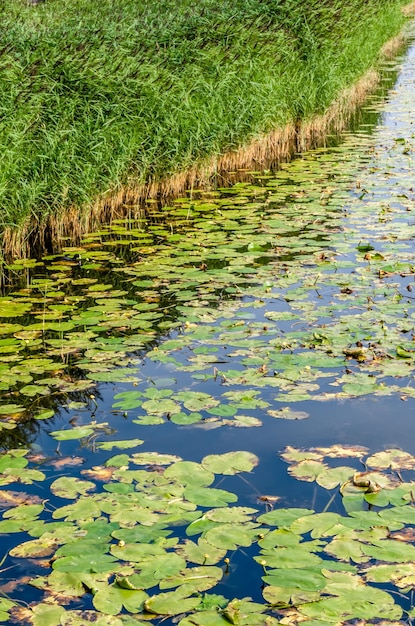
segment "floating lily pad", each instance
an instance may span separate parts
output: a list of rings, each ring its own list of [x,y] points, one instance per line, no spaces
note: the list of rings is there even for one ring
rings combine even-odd
[[[166,478],[175,480],[184,485],[196,487],[208,487],[214,480],[214,473],[209,471],[201,465],[194,462],[186,461],[178,461],[165,470],[164,474]]]
[[[286,407],[276,410],[268,410],[267,413],[275,418],[293,420],[299,420],[306,419],[310,416],[307,412],[303,411],[297,411],[293,410],[288,407]]]
[[[178,615],[194,609],[202,602],[200,597],[189,598],[183,597],[175,592],[167,592],[165,593],[161,593],[156,596],[150,597],[144,604],[145,610],[152,614],[163,615]]]
[[[189,501],[201,506],[208,507],[219,507],[226,506],[226,504],[237,501],[237,496],[230,492],[224,490],[190,485],[184,490],[184,495]]]
[[[174,464],[181,460],[180,457],[173,455],[162,454],[155,452],[147,452],[143,453],[135,453],[130,456],[131,460],[137,465],[169,465]]]
[[[77,427],[72,427],[71,429],[54,431],[49,434],[54,438],[59,441],[65,441],[79,439],[86,437],[94,433],[94,426],[79,426]]]
[[[132,613],[135,613],[142,609],[144,602],[148,599],[148,594],[141,590],[128,590],[120,587],[115,583],[98,590],[93,599],[93,604],[97,610],[105,614],[114,615],[118,615],[123,608]]]
[[[116,448],[123,449],[134,448],[144,443],[144,441],[140,439],[132,439],[128,440],[114,440],[106,442],[98,442],[97,447],[103,450],[111,450],[115,447]]]
[[[85,494],[89,491],[95,488],[95,484],[89,481],[83,481],[73,477],[60,477],[53,482],[50,487],[51,491],[53,494],[62,498],[73,499],[77,498],[79,494]]]
[[[235,524],[220,524],[210,529],[204,534],[204,538],[216,548],[230,550],[235,550],[237,546],[249,547],[257,537],[257,532],[254,524],[254,528],[250,528],[249,525]]]
[[[12,404],[4,404],[0,405],[0,414],[3,415],[12,415],[22,413],[26,410],[23,406],[11,403]]]
[[[90,555],[76,555],[58,558],[53,564],[53,569],[60,572],[77,573],[99,573],[112,571],[116,558],[107,554],[102,554],[94,553]]]
[[[202,538],[199,538],[197,544],[187,539],[184,543],[177,547],[177,551],[185,557],[187,561],[201,565],[214,565],[226,556],[226,550],[215,547]]]
[[[232,452],[219,455],[208,455],[202,459],[202,467],[215,473],[232,475],[237,473],[246,471],[249,472],[258,464],[259,460],[255,455],[249,452],[241,451],[237,452]]]

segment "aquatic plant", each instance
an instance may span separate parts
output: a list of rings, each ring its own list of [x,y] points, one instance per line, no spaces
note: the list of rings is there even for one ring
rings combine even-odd
[[[116,626],[140,624],[155,619],[178,616],[182,625],[268,624],[289,623],[321,624],[346,623],[354,619],[377,619],[396,620],[415,614],[413,605],[402,607],[398,597],[410,597],[414,585],[415,553],[412,528],[415,519],[413,474],[415,457],[400,450],[387,450],[368,456],[365,447],[335,445],[307,450],[289,448],[281,455],[290,465],[290,474],[298,479],[317,483],[333,493],[327,507],[339,496],[348,513],[296,508],[276,508],[263,513],[256,508],[234,505],[238,497],[229,491],[211,486],[219,473],[228,476],[251,471],[259,461],[254,455],[242,451],[206,456],[198,463],[159,453],[123,454],[108,458],[106,465],[83,471],[84,479],[62,476],[50,482],[51,497],[63,499],[64,504],[48,511],[48,501],[7,490],[1,497],[6,510],[0,523],[1,533],[25,533],[32,537],[9,550],[13,559],[30,559],[35,573],[23,580],[40,591],[29,607],[7,598],[0,600],[1,618],[42,626],[96,623]],[[227,598],[214,592],[224,575],[228,575],[233,552],[249,548],[250,568],[257,566],[258,589],[262,585],[263,602],[255,602],[250,598]],[[44,481],[51,468],[47,459],[28,457],[28,450],[12,450],[0,457],[0,479],[1,483]],[[353,466],[330,467],[325,460],[340,459],[363,461],[367,471],[360,472]],[[91,595],[93,608],[81,611],[77,606],[83,597]],[[378,583],[388,583],[393,589],[379,589]],[[28,461],[42,466],[43,471],[31,468]]]
[[[1,231],[10,254],[22,254],[39,235],[47,238],[46,223],[55,237],[62,232],[62,208],[73,237],[77,228],[90,222],[92,201],[99,213],[119,208],[128,196],[136,206],[141,184],[157,183],[178,173],[172,187],[183,188],[187,170],[214,157],[208,171],[218,167],[217,156],[288,124],[293,130],[298,122],[323,112],[340,94],[374,64],[382,45],[402,28],[401,0],[361,0],[320,2],[292,0],[282,2],[250,0],[193,3],[188,0],[150,3],[132,1],[46,2],[31,6],[21,0],[2,4],[2,30],[0,34],[0,91],[2,160],[0,166]],[[285,156],[297,147],[292,136],[279,137],[274,157]],[[343,102],[339,114],[349,106]]]

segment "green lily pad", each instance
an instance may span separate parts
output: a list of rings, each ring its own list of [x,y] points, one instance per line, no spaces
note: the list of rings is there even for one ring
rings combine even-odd
[[[197,487],[208,487],[214,480],[214,474],[195,462],[185,461],[178,461],[165,470],[164,475],[166,478],[174,480],[183,485]]]
[[[252,521],[254,515],[258,512],[257,509],[246,507],[228,507],[226,508],[221,508],[210,511],[208,511],[205,515],[206,518],[216,522],[223,523],[228,523],[232,524],[237,523],[242,523]]]
[[[145,610],[152,614],[161,615],[178,615],[193,610],[201,603],[201,597],[195,597],[191,598],[185,597],[181,597],[181,595],[176,592],[167,592],[165,593],[161,593],[148,599],[144,604]]]
[[[232,475],[237,473],[246,471],[249,472],[258,464],[259,460],[254,454],[245,451],[240,451],[236,452],[232,452],[219,455],[209,455],[203,458],[201,463],[204,468],[214,473]]]
[[[128,440],[117,440],[119,441],[114,440],[106,442],[100,442],[96,445],[99,449],[111,451],[113,448],[126,449],[130,448],[134,448],[144,443],[144,441],[140,439],[132,439]]]
[[[250,528],[248,524],[221,524],[212,528],[203,534],[207,542],[220,549],[234,550],[239,546],[249,547],[254,542],[258,535],[256,528]]]
[[[171,465],[172,463],[177,464],[178,461],[181,461],[180,457],[174,455],[162,454],[155,452],[147,452],[143,453],[135,453],[131,455],[131,460],[137,465]]]
[[[52,566],[54,570],[62,572],[73,573],[95,573],[108,572],[113,570],[116,558],[107,554],[94,554],[79,555],[75,555],[59,558],[55,560]]]
[[[294,521],[304,516],[314,514],[313,510],[298,508],[292,508],[286,509],[277,509],[264,514],[258,517],[257,521],[263,524],[285,528],[289,528]]]
[[[88,436],[94,433],[94,426],[80,426],[69,429],[53,431],[50,434],[53,438],[59,441],[66,441],[80,439]]]
[[[198,626],[228,626],[230,622],[227,618],[223,616],[221,612],[217,611],[209,610],[211,611],[202,611],[194,613],[190,616],[184,618],[179,622],[180,626],[191,626],[196,624]]]
[[[304,591],[318,591],[323,589],[326,584],[326,578],[322,575],[320,571],[310,569],[306,571],[302,569],[288,568],[290,569],[273,570],[270,574],[263,577],[264,582],[271,586],[293,589]]]
[[[98,590],[93,599],[94,607],[99,611],[105,614],[112,615],[118,615],[123,608],[132,613],[136,613],[141,610],[148,597],[148,594],[141,590],[130,590],[121,588],[117,583],[115,583]]]
[[[187,561],[201,565],[214,565],[226,556],[226,550],[214,547],[214,546],[201,537],[198,540],[197,544],[192,541],[188,540],[178,546],[176,550],[179,554],[183,555]]]
[[[122,392],[115,395],[114,398],[118,401],[113,404],[113,408],[126,411],[134,409],[140,407],[143,401],[142,398],[143,394],[138,391],[125,391],[127,392]]]
[[[166,589],[183,586],[187,594],[196,593],[207,590],[213,587],[222,579],[223,573],[221,568],[213,566],[204,565],[199,567],[190,568],[186,568],[176,575],[163,579],[160,583],[160,589]]]
[[[32,613],[32,622],[34,626],[55,626],[60,623],[60,619],[61,619],[65,612],[65,608],[55,604],[40,603],[36,605],[31,609]]]
[[[0,414],[3,415],[13,415],[19,413],[25,412],[25,408],[23,406],[11,403],[7,404],[4,404],[0,405]]]
[[[226,506],[226,504],[237,501],[237,496],[230,492],[224,490],[190,485],[185,489],[184,494],[187,500],[201,506],[208,507],[219,507]]]
[[[50,487],[52,493],[57,496],[64,498],[73,499],[77,498],[79,494],[85,494],[89,491],[95,488],[95,484],[89,481],[83,481],[73,477],[60,477],[53,482]]]

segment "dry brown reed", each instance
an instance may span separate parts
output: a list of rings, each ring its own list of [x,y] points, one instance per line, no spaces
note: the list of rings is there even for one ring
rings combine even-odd
[[[411,3],[407,5],[402,8],[402,11],[404,15],[409,17],[415,14],[415,2],[411,2]]]
[[[143,203],[150,198],[164,199],[177,197],[186,190],[197,188],[209,189],[218,174],[244,169],[258,169],[271,162],[275,167],[291,158],[295,154],[323,144],[328,134],[342,132],[357,109],[376,88],[380,78],[380,73],[372,68],[353,86],[344,90],[323,115],[316,115],[312,119],[288,124],[263,136],[257,137],[238,149],[215,156],[187,170],[160,180],[153,180],[144,185],[130,185],[106,194],[89,207],[79,208],[73,207],[58,214],[49,216],[43,224],[33,218],[17,230],[10,227],[6,228],[3,235],[3,259],[23,258],[47,250],[59,251],[69,238],[72,246],[79,243],[83,235],[97,229],[101,224],[125,217],[137,218],[143,215]],[[406,38],[401,34],[384,44],[380,58],[391,58],[400,50]],[[403,8],[406,14],[415,12],[415,2]]]

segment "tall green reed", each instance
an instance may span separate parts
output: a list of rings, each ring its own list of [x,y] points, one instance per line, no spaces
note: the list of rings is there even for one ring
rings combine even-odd
[[[0,138],[1,142],[0,179],[1,227],[18,227],[30,218],[42,222],[47,216],[70,206],[85,207],[98,196],[131,185],[173,174],[209,157],[237,147],[251,138],[294,120],[306,119],[324,110],[343,88],[352,83],[375,62],[381,45],[402,26],[401,0],[251,0],[161,0],[156,3],[143,0],[49,0],[34,7],[21,0],[6,0],[1,9],[0,52]]]

